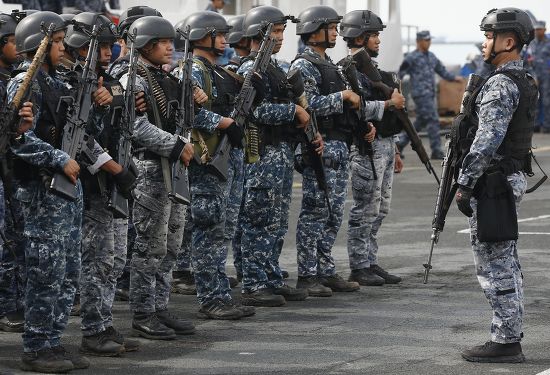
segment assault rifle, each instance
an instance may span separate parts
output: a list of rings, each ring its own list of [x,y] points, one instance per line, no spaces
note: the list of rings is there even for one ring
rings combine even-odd
[[[354,61],[350,58],[345,58],[342,67],[342,71],[347,80],[352,91],[360,97],[359,120],[358,130],[356,129],[360,136],[361,144],[356,146],[369,157],[374,180],[377,180],[377,175],[374,160],[374,153],[372,143],[363,139],[363,136],[371,131],[372,127],[368,122],[368,119],[365,118],[365,114],[363,109],[364,101],[363,93],[359,85],[359,80]]]
[[[307,126],[304,134],[306,142],[308,158],[315,173],[316,179],[320,190],[323,190],[330,216],[332,211],[330,202],[323,157],[316,152],[316,146],[314,142],[319,132],[315,113],[309,105],[304,89],[304,83],[300,72],[296,68],[288,74],[288,80],[291,86],[291,89],[296,99],[297,104],[304,108],[310,116],[310,120]]]
[[[120,130],[121,132],[117,152],[117,162],[124,168],[128,168],[132,162],[132,146],[133,128],[136,114],[135,103],[135,85],[138,63],[138,52],[134,45],[137,32],[135,29],[133,34],[128,34],[127,38],[130,47],[129,58],[128,80],[126,89],[124,95],[124,109],[120,121]],[[110,199],[108,203],[108,208],[112,211],[115,218],[127,218],[129,214],[128,200],[119,192],[116,184],[113,184]]]
[[[179,78],[182,86],[180,100],[178,104],[178,110],[175,135],[179,136],[183,136],[186,129],[188,130],[187,139],[191,139],[189,130],[193,127],[194,117],[194,107],[192,75],[193,54],[190,46],[189,35],[191,26],[187,26],[185,32],[177,28],[177,32],[181,34],[185,41],[185,45],[183,59],[184,59],[183,66],[181,66]],[[191,200],[189,185],[189,178],[187,169],[181,160],[178,159],[172,163],[171,170],[171,185],[169,189],[169,198],[176,202],[189,205]]]
[[[427,263],[423,264],[425,269],[424,278],[424,285],[428,282],[429,273],[432,268],[432,257],[435,244],[438,243],[440,233],[443,231],[445,224],[445,219],[458,187],[455,181],[456,175],[459,167],[458,162],[460,151],[457,146],[457,141],[460,124],[465,116],[465,109],[469,102],[472,93],[478,85],[482,82],[483,78],[472,73],[469,78],[467,86],[463,96],[460,113],[453,121],[450,139],[447,142],[446,147],[447,151],[442,164],[443,168],[437,196],[432,224],[431,246]]]
[[[256,91],[252,84],[252,78],[254,74],[261,74],[265,72],[269,64],[273,50],[277,42],[271,35],[273,25],[271,22],[267,27],[261,44],[254,61],[252,69],[247,73],[240,91],[237,97],[234,110],[230,116],[239,126],[244,126],[251,111],[256,94]],[[213,173],[223,180],[227,180],[229,153],[231,146],[227,135],[224,134],[211,160],[208,165]]]
[[[373,87],[378,89],[389,99],[393,93],[394,89],[382,82],[382,78],[380,73],[372,61],[371,57],[365,49],[361,48],[352,55],[352,57],[356,64],[357,70],[365,74],[372,83]],[[428,172],[434,176],[438,185],[441,183],[431,163],[427,153],[415,129],[408,116],[406,109],[395,109],[395,112],[410,140],[412,149],[416,152],[421,161],[425,166]]]
[[[80,83],[76,94],[76,98],[71,96],[61,98],[58,108],[58,111],[62,101],[69,103],[69,114],[66,125],[63,130],[63,136],[61,149],[67,153],[71,159],[78,159],[86,163],[93,163],[94,157],[92,151],[88,147],[87,142],[90,138],[86,133],[86,128],[92,105],[92,94],[97,88],[97,76],[96,72],[97,60],[99,51],[98,46],[98,36],[101,31],[102,27],[98,25],[95,25],[90,33],[84,28],[75,23],[74,27],[87,34],[90,38],[89,48],[82,74],[80,78]],[[56,172],[52,178],[50,185],[50,189],[55,193],[69,200],[75,200],[77,196],[76,186],[72,183],[66,175],[61,172]]]

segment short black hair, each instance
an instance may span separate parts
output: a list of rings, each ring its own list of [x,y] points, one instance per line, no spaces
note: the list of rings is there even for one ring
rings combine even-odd
[[[521,52],[524,46],[524,45],[520,40],[520,38],[516,31],[510,30],[508,31],[504,31],[497,33],[505,37],[510,37],[514,39],[515,44],[515,48],[518,52],[519,53]]]

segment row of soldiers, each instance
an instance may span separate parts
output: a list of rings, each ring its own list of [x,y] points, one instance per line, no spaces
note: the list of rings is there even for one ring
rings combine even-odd
[[[5,226],[2,254],[2,328],[21,330],[20,314],[24,312],[22,369],[31,371],[62,372],[90,366],[86,357],[66,351],[60,342],[77,289],[80,293],[82,341],[80,353],[98,356],[115,356],[140,349],[137,341],[128,339],[113,327],[112,310],[117,281],[126,263],[128,219],[113,207],[113,191],[132,201],[130,216],[136,235],[129,264],[130,284],[129,294],[133,333],[146,338],[166,340],[196,332],[193,323],[177,317],[168,309],[173,271],[178,255],[192,265],[200,319],[239,319],[255,314],[255,306],[280,306],[288,302],[358,290],[361,285],[379,285],[402,281],[377,265],[377,232],[389,209],[393,174],[403,168],[394,139],[403,128],[392,112],[405,106],[394,75],[381,71],[386,83],[395,88],[389,95],[375,88],[364,73],[342,74],[346,59],[335,65],[325,51],[335,46],[339,28],[352,54],[364,53],[376,58],[384,25],[378,16],[367,10],[355,10],[342,17],[328,5],[306,8],[296,20],[272,6],[259,6],[229,23],[220,15],[212,11],[195,12],[174,26],[152,7],[138,6],[125,11],[117,28],[101,14],[83,12],[70,21],[52,12],[31,12],[3,15],[1,64],[6,71],[5,108],[16,112],[21,120],[7,125],[10,146],[4,157]],[[279,261],[288,222],[294,168],[303,174],[303,196],[297,231],[298,280],[295,288],[285,283]],[[354,201],[349,220],[348,241],[351,275],[347,281],[337,273],[331,251],[342,222],[350,172]],[[294,20],[306,48],[292,63],[288,76],[272,55],[281,50],[287,21]],[[233,300],[225,267],[230,244],[237,261],[237,273],[242,282],[241,304]],[[183,165],[189,181],[190,199],[175,199],[169,180]],[[193,81],[190,130],[182,133],[182,91],[189,81]],[[235,107],[245,87],[254,94],[252,107],[244,119],[235,115]],[[75,153],[67,151],[66,140],[74,136],[77,122],[82,120],[87,134]],[[191,77],[185,74],[188,53],[169,74],[164,68],[172,63],[175,50],[192,50]],[[240,55],[227,68],[215,64],[229,42]],[[230,144],[225,171],[214,165],[223,142]],[[123,162],[120,150],[131,139],[133,162]],[[109,66],[112,46],[117,39],[123,49],[120,57]],[[267,41],[272,43],[265,70],[257,71]],[[70,181],[69,193],[54,189],[61,176]],[[289,78],[293,72],[304,83],[301,94]],[[16,70],[9,73],[18,53],[26,57]]]

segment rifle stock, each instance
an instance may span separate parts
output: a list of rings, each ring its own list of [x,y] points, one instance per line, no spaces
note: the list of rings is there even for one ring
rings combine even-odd
[[[407,113],[406,108],[402,109],[393,109],[402,125],[404,130],[411,141],[411,147],[417,154],[422,163],[424,164],[428,172],[433,175],[438,185],[441,183],[431,163],[428,155],[417,132],[410,120]],[[389,99],[390,99],[394,89],[382,82],[382,78],[380,73],[372,61],[367,51],[363,48],[361,48],[352,55],[358,70],[366,75],[372,83],[374,87],[378,89]]]

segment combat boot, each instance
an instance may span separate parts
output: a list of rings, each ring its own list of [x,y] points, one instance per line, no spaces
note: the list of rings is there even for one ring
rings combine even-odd
[[[73,303],[73,305],[70,312],[70,316],[80,316],[81,309],[80,300],[80,295],[78,294],[76,294]]]
[[[364,286],[380,286],[384,284],[385,280],[381,277],[374,273],[370,268],[365,268],[367,269],[352,270],[350,275],[348,279],[350,281],[356,282]]]
[[[236,277],[229,276],[227,277],[230,285],[231,290],[232,289],[238,286],[240,282]]]
[[[201,306],[197,315],[199,318],[204,319],[229,320],[236,320],[242,318],[245,314],[233,304],[231,304],[219,299],[214,300],[206,303]]]
[[[385,283],[388,284],[397,284],[401,282],[402,278],[398,276],[394,275],[391,274],[382,268],[378,265],[371,265],[370,270],[375,274],[384,279]]]
[[[319,282],[326,287],[330,288],[334,292],[351,292],[360,290],[360,285],[356,282],[344,280],[339,274],[335,274],[331,276],[327,276],[319,277]]]
[[[121,288],[117,288],[115,291],[115,300],[120,301],[129,301],[129,289]]]
[[[306,289],[309,296],[316,297],[328,297],[332,296],[332,290],[324,286],[318,282],[317,276],[299,276],[297,281],[296,288],[299,289]]]
[[[256,311],[254,307],[252,306],[245,306],[239,303],[237,303],[233,300],[232,299],[228,301],[225,301],[225,305],[226,304],[235,308],[241,311],[243,315],[243,317],[247,317],[255,315]]]
[[[130,339],[125,337],[118,331],[112,326],[106,328],[104,332],[111,340],[119,344],[124,346],[124,352],[131,352],[138,351],[140,347],[139,341]]]
[[[167,309],[165,310],[156,311],[156,314],[159,321],[166,326],[173,329],[177,335],[189,335],[195,333],[195,328],[194,324],[190,321],[180,319],[173,315],[169,313]]]
[[[67,351],[62,345],[59,345],[51,348],[52,352],[59,357],[70,361],[75,369],[87,369],[90,365],[90,361],[86,357],[81,355],[77,353],[72,353]]]
[[[25,371],[29,371],[49,373],[63,373],[68,372],[74,369],[74,366],[71,361],[55,354],[51,348],[45,348],[35,352],[24,352],[21,358],[20,368]]]
[[[246,292],[242,293],[241,297],[241,301],[243,305],[247,306],[270,307],[275,307],[284,305],[286,302],[285,298],[281,295],[274,294],[273,290],[268,288],[264,288],[253,292]]]
[[[194,276],[191,271],[174,271],[173,274],[174,279],[172,283],[172,292],[185,295],[196,295],[196,289]]]
[[[134,313],[132,325],[132,329],[133,333],[138,335],[142,337],[154,340],[170,340],[176,338],[176,334],[174,330],[168,327],[161,323],[155,313]]]
[[[502,344],[490,341],[487,341],[484,345],[476,346],[462,352],[462,357],[466,360],[471,362],[494,363],[520,363],[525,361],[525,359],[520,342],[506,344]]]
[[[281,269],[281,274],[283,279],[288,279],[290,276],[288,271],[283,269]]]
[[[0,318],[0,331],[19,333],[24,333],[24,316],[23,311],[17,311],[15,312],[6,314],[4,317]]]
[[[285,283],[281,287],[272,289],[274,294],[283,296],[287,301],[301,301],[305,300],[308,296],[308,289],[300,289],[294,288]]]
[[[95,356],[104,357],[115,357],[120,355],[125,351],[124,346],[120,343],[116,342],[106,331],[103,331],[94,335],[87,336],[83,336],[81,341],[80,352],[84,354]]]

